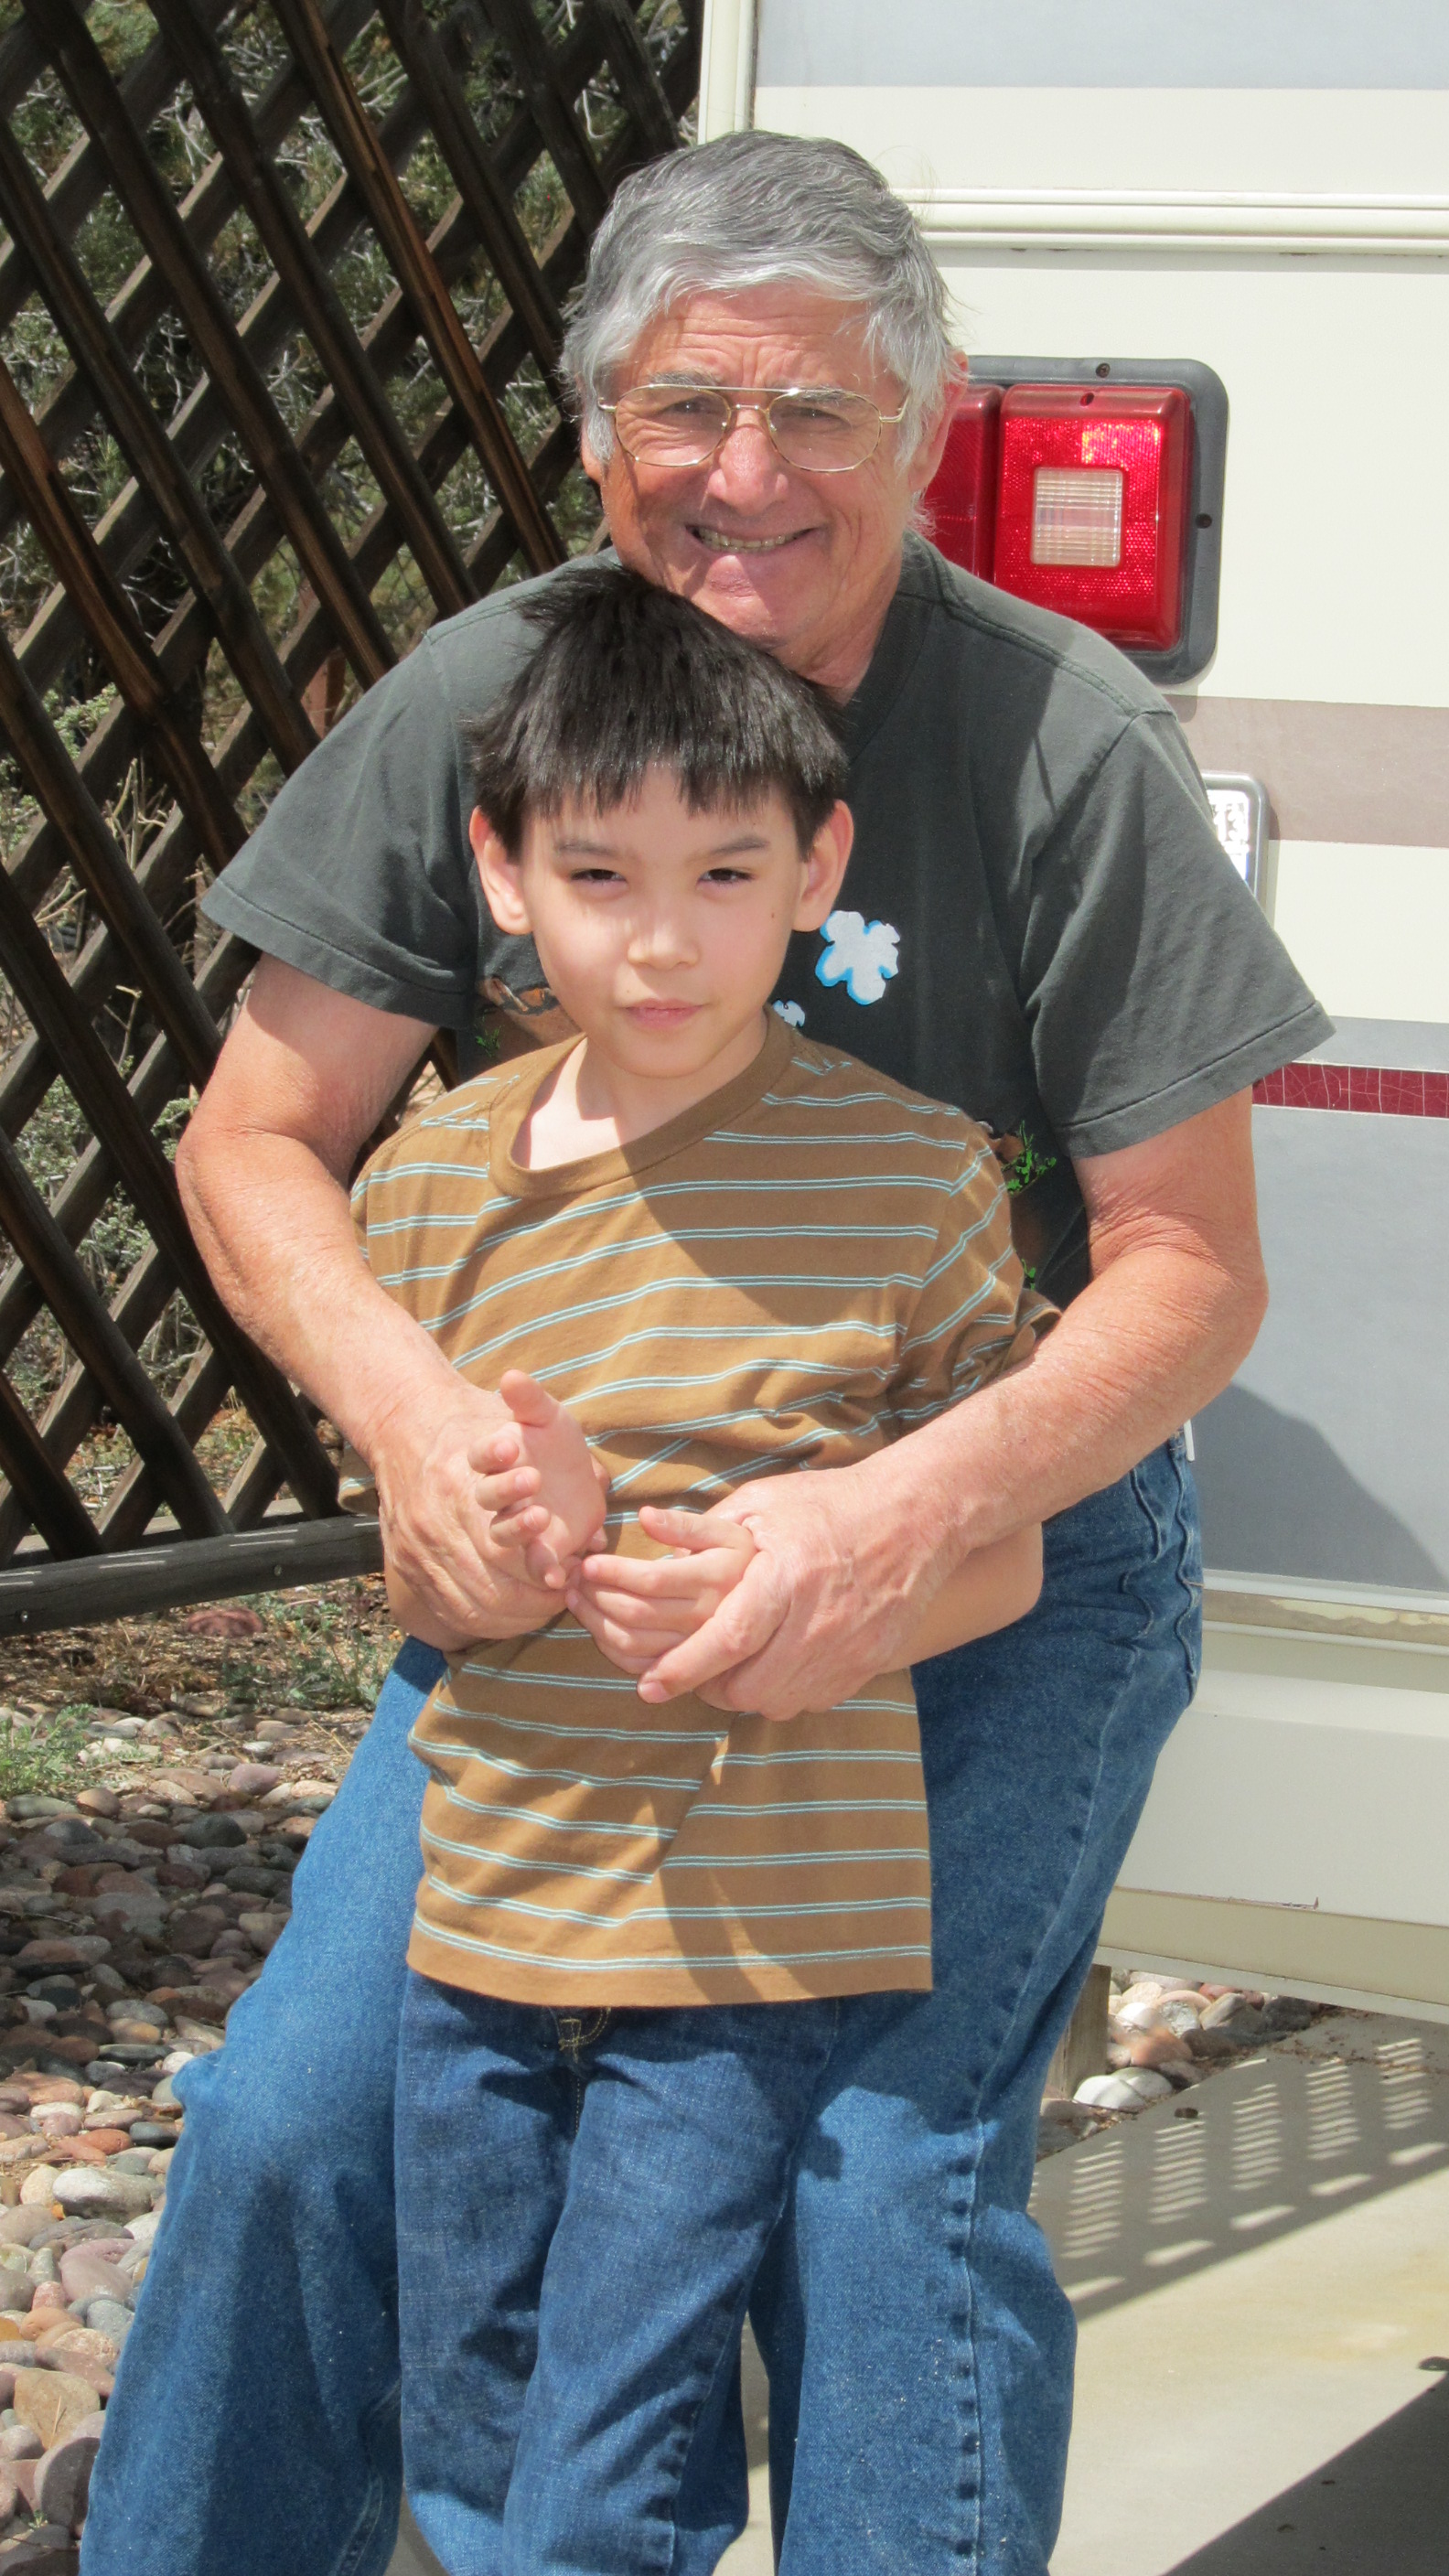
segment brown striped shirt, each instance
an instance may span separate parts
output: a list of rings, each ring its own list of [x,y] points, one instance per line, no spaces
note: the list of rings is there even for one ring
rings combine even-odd
[[[608,1545],[652,1554],[635,1520],[641,1502],[705,1509],[755,1476],[859,1460],[1028,1355],[1044,1306],[1023,1288],[998,1167],[979,1128],[772,1018],[765,1047],[747,1073],[627,1148],[541,1171],[520,1167],[511,1150],[538,1088],[568,1050],[555,1048],[471,1081],[384,1146],[358,1181],[353,1210],[373,1274],[427,1328],[455,1367],[491,1386],[507,1366],[525,1367],[573,1412],[611,1476]],[[408,1960],[438,1980],[522,2002],[632,2005],[784,1998],[930,1986],[929,1860],[917,1724],[908,1673],[885,1674],[840,1707],[783,1724],[720,1715],[694,1697],[651,1708],[566,1612],[537,1634],[457,1654],[419,1719],[412,1742],[432,1773],[423,1811],[424,1866]]]

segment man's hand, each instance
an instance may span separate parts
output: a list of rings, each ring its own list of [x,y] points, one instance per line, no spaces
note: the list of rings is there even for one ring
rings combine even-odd
[[[647,1536],[671,1549],[666,1558],[646,1559],[610,1554],[587,1557],[568,1587],[568,1605],[619,1669],[640,1675],[703,1625],[735,1589],[758,1550],[751,1530],[719,1509],[705,1514],[644,1506],[638,1518]]]
[[[893,1530],[879,1520],[868,1469],[849,1468],[759,1479],[717,1507],[698,1526],[720,1541],[731,1524],[748,1534],[754,1548],[717,1610],[688,1637],[669,1637],[670,1605],[681,1587],[676,1560],[588,1559],[572,1606],[607,1654],[625,1670],[640,1670],[635,1648],[645,1636],[657,1636],[662,1650],[641,1674],[639,1697],[655,1705],[691,1690],[721,1710],[754,1710],[776,1721],[835,1706],[876,1675],[905,1663],[913,1609],[929,1598],[937,1583],[929,1542],[919,1545],[908,1514],[898,1515]],[[671,1536],[662,1524],[689,1520],[689,1515],[640,1515],[650,1535]]]
[[[1026,1368],[957,1404],[859,1466],[759,1480],[718,1509],[746,1521],[760,1548],[737,1588],[698,1633],[663,1656],[640,1680],[640,1697],[660,1701],[691,1689],[719,1708],[755,1708],[774,1718],[835,1705],[875,1674],[904,1663],[916,1620],[963,1559],[1115,1482],[1226,1385],[1252,1345],[1267,1305],[1254,1198],[1249,1095],[1244,1092],[1141,1144],[1077,1163],[1090,1229],[1093,1277]]]
[[[563,1591],[583,1555],[603,1527],[608,1479],[575,1419],[528,1374],[512,1369],[500,1378],[499,1392],[512,1419],[493,1431],[483,1450],[485,1472],[478,1499],[492,1517],[490,1537],[492,1547],[514,1557],[530,1581],[555,1593]]]
[[[373,1457],[393,1615],[409,1632],[447,1651],[482,1638],[496,1639],[534,1632],[559,1614],[559,1594],[534,1578],[516,1546],[495,1540],[489,1496],[494,1446],[500,1436],[498,1402],[454,1376],[444,1387],[436,1410],[402,1406],[382,1427]]]

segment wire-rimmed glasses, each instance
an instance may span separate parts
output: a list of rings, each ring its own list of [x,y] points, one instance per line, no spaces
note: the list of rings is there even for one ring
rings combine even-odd
[[[634,461],[665,468],[694,466],[707,462],[730,435],[742,410],[758,415],[783,463],[814,473],[845,472],[863,465],[877,449],[883,429],[901,422],[907,406],[886,415],[867,397],[844,389],[731,387],[682,383],[649,383],[628,388],[615,402],[599,405],[612,419],[621,446]]]

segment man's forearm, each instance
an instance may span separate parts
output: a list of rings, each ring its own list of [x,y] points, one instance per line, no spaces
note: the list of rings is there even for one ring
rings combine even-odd
[[[359,1254],[345,1191],[308,1146],[286,1136],[235,1136],[207,1141],[203,1133],[202,1148],[179,1160],[178,1173],[188,1219],[220,1294],[247,1332],[371,1461],[400,1408],[456,1403],[457,1379],[422,1327],[380,1289]],[[500,1399],[494,1401],[501,1420],[508,1417]]]
[[[1149,1246],[1124,1253],[1072,1303],[1026,1368],[949,1410],[851,1473],[869,1473],[880,1509],[902,1513],[919,1547],[947,1571],[971,1551],[1057,1513],[1118,1479],[1222,1389],[1253,1342],[1263,1305],[1255,1288],[1180,1250]]]

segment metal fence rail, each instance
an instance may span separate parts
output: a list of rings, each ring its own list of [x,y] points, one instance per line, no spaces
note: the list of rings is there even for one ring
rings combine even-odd
[[[336,1514],[336,1472],[310,1409],[230,1321],[184,1225],[169,1159],[187,1100],[206,1079],[252,959],[199,920],[196,897],[331,720],[415,642],[428,622],[587,543],[593,525],[556,379],[562,308],[614,186],[629,168],[675,146],[697,87],[701,0],[268,0],[116,0],[89,25],[84,0],[12,0],[0,54],[0,727],[9,760],[0,777],[0,971],[7,1014],[0,1081],[0,1472],[0,1628],[49,1620],[45,1605],[151,1600],[225,1590],[278,1540],[278,1511],[311,1521]],[[288,1560],[367,1559],[377,1541],[339,1531]]]

